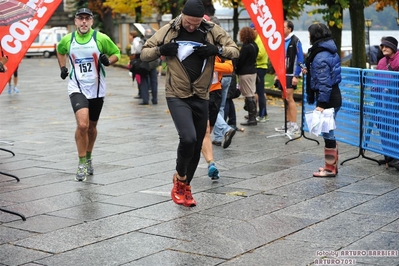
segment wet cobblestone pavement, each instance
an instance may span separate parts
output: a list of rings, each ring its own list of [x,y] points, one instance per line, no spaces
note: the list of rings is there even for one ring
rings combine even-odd
[[[222,178],[213,182],[207,175],[207,164],[202,158],[192,183],[193,195],[198,204],[193,208],[178,206],[170,200],[178,137],[164,99],[164,77],[160,77],[158,105],[141,106],[134,96],[138,93],[125,69],[110,67],[107,73],[107,94],[98,127],[98,135],[93,154],[94,175],[83,182],[74,181],[78,161],[74,138],[76,124],[67,93],[67,82],[60,79],[57,61],[54,57],[49,59],[24,59],[19,69],[19,94],[7,94],[7,88],[0,96],[0,141],[12,141],[13,145],[0,142],[0,148],[11,150],[15,155],[0,150],[0,172],[10,173],[20,178],[20,183],[11,177],[0,175],[0,207],[25,214],[27,220],[23,221],[17,216],[0,212],[0,265],[224,265],[325,265],[329,262],[341,265],[399,265],[399,172],[392,168],[388,169],[362,157],[345,162],[336,178],[313,178],[312,173],[324,162],[322,139],[317,137],[321,144],[301,138],[286,144],[287,136],[275,136],[274,128],[283,124],[283,109],[280,104],[268,105],[269,121],[236,133],[229,149],[213,146],[215,160]],[[340,143],[340,160],[357,157],[358,148]],[[244,100],[235,99],[238,122],[243,122],[245,112],[242,108]],[[381,159],[381,155],[369,153],[369,157]]]

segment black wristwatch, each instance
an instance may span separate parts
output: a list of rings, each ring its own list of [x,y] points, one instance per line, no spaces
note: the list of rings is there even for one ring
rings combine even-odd
[[[300,76],[296,75],[293,76],[298,79],[300,78]]]

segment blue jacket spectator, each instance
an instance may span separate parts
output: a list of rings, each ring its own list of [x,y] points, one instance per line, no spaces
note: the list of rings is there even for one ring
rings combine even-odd
[[[338,85],[341,81],[341,61],[337,52],[337,48],[334,41],[330,37],[317,40],[308,51],[307,66],[311,74],[310,76],[310,83],[307,83],[308,88],[307,89],[308,96],[312,97],[315,93],[317,97],[317,105],[325,109],[333,107],[340,107],[342,102],[340,92]],[[308,103],[313,103],[312,99],[308,99]]]
[[[306,78],[307,82],[306,92],[308,93],[308,102],[312,103],[317,99],[315,111],[322,112],[326,109],[334,108],[334,120],[342,104],[342,99],[339,84],[341,81],[341,62],[340,57],[337,52],[337,48],[333,40],[331,30],[325,24],[319,23],[315,23],[308,28],[311,46],[308,52],[308,56],[306,60],[306,68],[302,71],[307,74]],[[329,132],[321,132],[325,143],[324,153],[325,157],[325,167],[320,167],[317,171],[313,173],[313,177],[335,177],[338,172],[338,149],[335,137],[334,129],[329,129]]]

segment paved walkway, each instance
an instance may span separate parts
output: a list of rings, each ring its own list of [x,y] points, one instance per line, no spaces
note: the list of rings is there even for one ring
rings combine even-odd
[[[134,97],[137,93],[126,70],[112,66],[107,73],[108,92],[99,124],[99,133],[93,156],[95,174],[83,183],[74,181],[77,165],[77,156],[74,139],[75,121],[66,90],[67,82],[60,79],[55,57],[48,59],[24,59],[19,70],[19,94],[8,95],[6,89],[0,96],[0,139],[14,141],[13,147],[0,142],[0,148],[11,149],[16,155],[0,151],[0,171],[14,174],[22,180],[18,183],[12,178],[0,175],[0,206],[22,213],[28,218],[24,222],[16,216],[0,212],[0,265],[224,265],[318,265],[320,259],[335,258],[334,264],[381,265],[399,265],[399,172],[394,169],[387,169],[361,157],[348,161],[341,167],[337,178],[312,178],[312,172],[323,164],[323,146],[303,138],[284,144],[288,140],[285,136],[269,137],[275,134],[274,127],[281,125],[283,120],[283,109],[280,104],[268,108],[271,121],[254,127],[247,127],[244,133],[237,132],[229,149],[214,146],[214,154],[222,179],[212,182],[207,175],[207,166],[202,158],[192,184],[197,207],[191,208],[175,205],[170,198],[178,138],[164,98],[163,77],[160,78],[159,105],[140,106]],[[340,144],[340,160],[357,157],[358,148]],[[237,99],[238,120],[243,121],[242,99]],[[372,251],[380,251],[380,257],[374,257]],[[382,158],[376,154],[367,154],[374,158]]]

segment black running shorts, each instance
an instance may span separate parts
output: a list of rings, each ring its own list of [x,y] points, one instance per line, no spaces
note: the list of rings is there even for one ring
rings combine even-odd
[[[74,113],[83,108],[88,108],[89,110],[89,120],[92,121],[98,121],[103,105],[104,101],[104,97],[92,99],[88,99],[81,93],[74,93],[70,95],[70,100]]]

